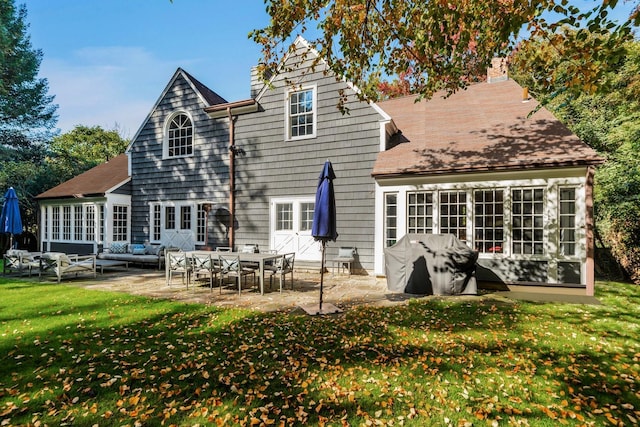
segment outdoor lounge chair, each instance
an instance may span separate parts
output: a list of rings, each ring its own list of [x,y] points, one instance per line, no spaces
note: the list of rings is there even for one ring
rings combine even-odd
[[[6,274],[12,272],[18,272],[22,275],[27,271],[29,278],[39,267],[39,256],[42,254],[38,252],[31,252],[24,250],[9,249],[4,255],[3,274]]]
[[[42,280],[42,275],[55,275],[59,284],[63,276],[71,274],[76,276],[80,273],[87,273],[92,274],[95,279],[96,275],[96,259],[95,255],[87,255],[83,256],[77,255],[68,255],[64,253],[44,253],[39,259],[39,279]]]

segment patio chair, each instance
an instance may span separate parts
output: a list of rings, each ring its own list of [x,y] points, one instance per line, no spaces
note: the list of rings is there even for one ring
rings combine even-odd
[[[39,268],[39,256],[42,254],[38,252],[30,252],[26,250],[22,250],[10,249],[4,254],[3,274],[14,272],[19,272],[22,276],[26,270],[29,277]]]
[[[269,289],[271,289],[273,277],[277,275],[279,278],[280,292],[282,292],[283,284],[286,284],[286,275],[290,273],[291,275],[291,289],[293,290],[294,285],[293,280],[294,263],[295,259],[295,253],[287,253],[276,259],[276,260],[272,266],[265,267],[266,271],[268,271],[270,275]]]
[[[345,266],[350,276],[352,264],[355,259],[354,257],[356,252],[355,248],[351,247],[339,247],[338,257],[331,259],[334,275],[336,266],[339,268],[338,272],[344,271]]]
[[[191,270],[190,260],[186,253],[181,251],[168,251],[165,255],[166,282],[167,286],[171,285],[174,274],[180,274],[182,278],[182,283],[185,284],[185,278],[186,280],[186,286],[188,290],[192,268]]]
[[[59,284],[64,276],[71,274],[76,276],[80,273],[87,273],[92,274],[95,279],[96,275],[96,255],[70,255],[63,253],[50,252],[52,253],[43,253],[39,259],[39,280],[42,280],[43,275],[55,275]]]
[[[192,253],[190,263],[192,275],[196,280],[199,275],[204,275],[208,278],[211,292],[212,292],[213,280],[217,275],[220,270],[217,257],[213,259],[210,253]]]
[[[245,268],[241,262],[239,256],[235,255],[229,255],[219,254],[220,278],[220,287],[222,288],[223,281],[225,276],[230,277],[237,277],[238,291],[241,295],[242,283],[243,276],[246,284],[246,276],[253,275],[253,281],[255,284],[255,270],[250,268]]]

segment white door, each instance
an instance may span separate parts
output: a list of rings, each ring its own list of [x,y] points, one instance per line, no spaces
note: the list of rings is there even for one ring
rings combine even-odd
[[[303,198],[299,199],[277,199],[272,201],[271,206],[271,249],[277,250],[280,253],[287,253],[294,252],[296,255],[296,259],[312,261],[321,261],[321,247],[320,243],[315,241],[311,235],[314,208],[315,202],[313,198]]]

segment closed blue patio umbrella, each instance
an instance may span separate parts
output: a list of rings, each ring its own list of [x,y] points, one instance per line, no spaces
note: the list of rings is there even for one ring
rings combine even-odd
[[[320,241],[322,245],[322,254],[321,269],[319,310],[311,314],[335,313],[341,311],[333,306],[328,310],[323,310],[323,281],[325,266],[325,249],[327,241],[335,241],[338,236],[337,230],[336,211],[335,197],[333,181],[336,177],[331,163],[328,159],[324,165],[318,181],[313,219],[312,228],[312,235],[316,241]]]
[[[0,232],[6,234],[10,234],[10,247],[13,248],[13,236],[18,235],[22,233],[22,223],[17,195],[13,187],[10,187],[4,195],[4,202],[1,214],[0,215]]]

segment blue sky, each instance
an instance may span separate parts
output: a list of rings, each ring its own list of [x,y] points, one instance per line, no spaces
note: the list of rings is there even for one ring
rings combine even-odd
[[[229,101],[249,99],[250,68],[260,60],[260,47],[246,37],[252,29],[265,27],[269,19],[262,0],[213,1],[209,0],[128,0],[16,0],[16,4],[26,4],[32,47],[44,52],[39,75],[49,80],[49,95],[55,95],[55,102],[58,106],[58,126],[64,133],[79,124],[113,129],[117,126],[124,137],[133,137],[177,68],[181,67]]]
[[[98,125],[106,129],[118,128],[123,137],[133,137],[177,68],[181,67],[230,102],[249,98],[250,68],[260,60],[260,47],[246,37],[252,29],[265,27],[269,21],[263,0],[237,0],[233,1],[205,0],[124,0],[15,0],[17,4],[26,4],[32,47],[44,52],[39,75],[49,80],[49,95],[54,95],[58,110],[58,127],[65,133],[80,124],[90,126]],[[592,6],[591,0],[573,3]]]

